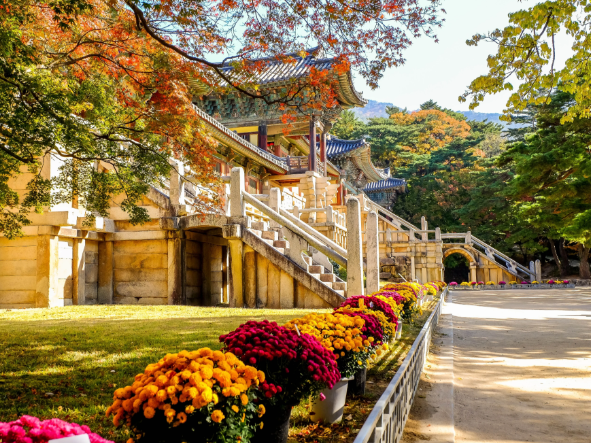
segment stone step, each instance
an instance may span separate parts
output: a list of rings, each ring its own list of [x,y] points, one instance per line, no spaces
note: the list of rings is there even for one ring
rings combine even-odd
[[[333,288],[335,291],[336,292],[341,295],[341,296],[346,297],[346,291],[344,290],[340,290],[334,289],[334,286]]]
[[[324,272],[324,267],[320,265],[309,265],[308,268],[308,272],[312,274],[323,274]]]
[[[321,274],[320,280],[326,283],[328,282],[332,282],[331,283],[336,281],[336,275],[332,273],[328,273],[324,274]]]
[[[262,233],[262,231],[261,230],[251,229],[251,232],[256,235],[256,236],[261,237]]]
[[[332,288],[332,284],[331,282],[327,282],[323,281],[322,283],[330,288]]]
[[[286,255],[285,254],[285,248],[278,248],[276,247],[275,249],[282,254]]]
[[[312,257],[306,256],[304,256],[302,257],[305,262],[309,265],[312,265]]]
[[[262,231],[266,231],[269,229],[269,225],[268,222],[260,221],[253,221],[251,224],[252,229],[254,229]]]
[[[274,240],[264,239],[263,240],[264,242],[271,246],[274,246]]]
[[[290,246],[288,241],[284,240],[277,240],[273,241],[273,246],[277,248],[289,248]]]
[[[278,240],[278,235],[277,231],[263,231],[262,234],[262,238],[275,241]]]
[[[310,274],[312,277],[317,279],[320,280],[320,275],[322,274],[318,274],[310,273]]]
[[[337,292],[341,290],[345,291],[347,289],[347,285],[346,282],[339,282],[335,281],[332,286]]]

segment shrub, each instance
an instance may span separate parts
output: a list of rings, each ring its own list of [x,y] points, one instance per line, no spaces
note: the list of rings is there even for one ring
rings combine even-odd
[[[237,440],[248,441],[254,434],[255,418],[264,414],[264,407],[253,402],[256,397],[256,387],[265,380],[265,374],[252,366],[247,366],[233,354],[204,348],[192,352],[182,351],[177,354],[169,354],[154,364],[148,365],[143,373],[136,376],[133,385],[117,389],[114,394],[114,402],[107,410],[106,416],[114,414],[113,422],[117,427],[123,422],[128,424],[141,442],[206,442],[224,443]]]

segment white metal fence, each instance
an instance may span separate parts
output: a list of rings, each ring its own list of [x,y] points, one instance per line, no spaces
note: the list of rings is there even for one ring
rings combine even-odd
[[[378,401],[355,439],[353,443],[396,443],[401,441],[405,424],[411,408],[429,348],[433,329],[437,325],[441,311],[442,304],[449,289],[445,288],[434,310],[423,327],[399,369]]]

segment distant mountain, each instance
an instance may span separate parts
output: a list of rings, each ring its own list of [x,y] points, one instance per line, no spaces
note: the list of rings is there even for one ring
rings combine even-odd
[[[354,108],[353,111],[360,120],[366,121],[371,118],[380,117],[388,117],[388,115],[385,111],[386,107],[391,106],[395,106],[391,103],[374,101],[375,100],[369,100],[368,104],[363,108]],[[497,113],[484,113],[472,111],[456,111],[465,115],[468,120],[482,121],[487,120],[490,122],[501,123],[504,127],[507,123],[499,120],[499,117],[503,114]]]

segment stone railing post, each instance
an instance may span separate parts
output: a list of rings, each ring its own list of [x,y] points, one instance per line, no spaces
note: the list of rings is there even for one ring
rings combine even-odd
[[[535,265],[534,261],[530,261],[529,265],[530,279],[532,280],[536,280],[536,272]]]
[[[376,212],[372,211],[367,215],[367,222],[366,231],[367,241],[366,245],[367,257],[366,287],[367,293],[377,292],[379,289],[379,276],[380,272],[379,259],[379,245],[378,218]]]
[[[468,231],[466,234],[465,239],[465,243],[469,245],[472,243],[471,236],[471,231]]]
[[[540,260],[539,259],[535,261],[535,277],[536,281],[540,282],[542,281],[541,264]]]
[[[329,203],[326,207],[326,222],[330,223],[334,222],[333,209],[331,205]]]
[[[175,160],[170,160],[171,167],[171,171],[169,183],[169,193],[170,201],[172,205],[181,205],[185,204],[185,195],[184,182],[182,178],[184,174],[184,166],[182,162]]]
[[[281,193],[279,188],[274,188],[274,187],[270,189],[269,196],[269,207],[276,212],[280,214],[281,200]],[[281,230],[281,225],[273,220],[270,220],[270,226],[271,230]]]
[[[230,217],[246,217],[246,211],[243,197],[242,195],[245,190],[244,168],[236,167],[231,169],[230,196]]]
[[[421,219],[421,230],[423,231],[427,231],[428,229],[428,223],[426,220],[425,216],[422,216]],[[422,241],[428,241],[428,234],[427,232],[423,232],[421,235]]]
[[[363,272],[361,226],[361,210],[359,200],[351,195],[346,204],[347,210],[347,293],[349,296],[354,295],[364,295]]]
[[[435,240],[440,241],[441,239],[441,231],[440,227],[437,227],[435,230]]]

